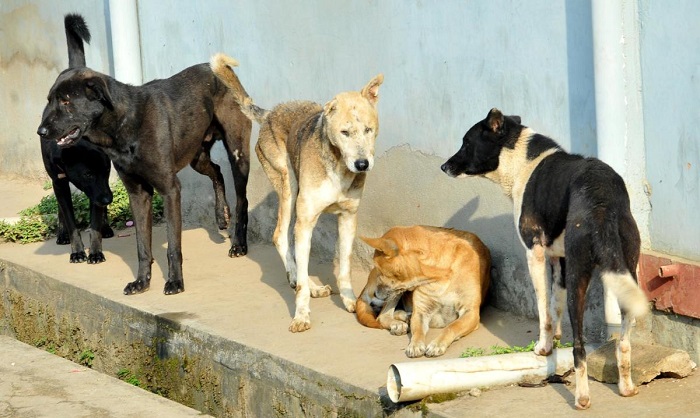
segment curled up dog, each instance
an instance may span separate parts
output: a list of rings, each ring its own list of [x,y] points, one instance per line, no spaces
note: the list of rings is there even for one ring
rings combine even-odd
[[[374,249],[374,267],[358,301],[358,319],[361,323],[390,330],[393,335],[405,334],[407,330],[402,323],[408,314],[394,310],[403,294],[404,302],[412,312],[410,316],[411,340],[405,352],[408,357],[435,357],[443,355],[453,342],[477,329],[480,323],[480,308],[485,299],[490,282],[491,259],[489,250],[477,236],[470,232],[444,228],[424,226],[394,227],[378,238],[360,238]],[[373,296],[383,300],[384,305],[375,322],[368,313],[366,301],[371,300]],[[442,328],[440,334],[430,343],[425,342],[429,328]]]
[[[591,279],[600,279],[606,289],[617,298],[622,314],[622,328],[616,349],[619,378],[619,391],[622,396],[632,396],[638,392],[631,378],[631,357],[630,328],[633,320],[645,314],[648,309],[647,299],[636,283],[636,272],[640,251],[640,235],[630,209],[630,202],[624,181],[612,168],[600,160],[567,153],[553,140],[522,125],[520,116],[507,116],[494,107],[485,118],[472,126],[465,134],[459,151],[442,165],[442,171],[453,177],[482,176],[500,185],[506,195],[512,198],[514,205],[514,220],[522,244],[525,248],[529,270],[536,294],[540,327],[535,354],[550,355],[554,339],[561,337],[561,316],[566,300],[574,337],[574,362],[576,381],[575,406],[581,410],[590,407],[587,366],[583,337],[583,320],[586,293]],[[548,269],[551,265],[552,291],[547,286]]]
[[[308,267],[312,231],[322,212],[338,214],[339,273],[337,283],[343,304],[349,312],[354,312],[356,299],[350,283],[350,256],[356,231],[357,213],[367,173],[371,170],[374,164],[374,145],[379,129],[377,109],[379,87],[383,81],[383,75],[377,75],[360,91],[341,92],[324,105],[306,101],[293,101],[279,104],[269,111],[258,107],[242,88],[232,68],[237,65],[236,60],[219,53],[210,60],[213,71],[233,91],[239,106],[247,117],[260,123],[260,133],[255,150],[263,168],[279,197],[278,219],[273,241],[284,263],[290,285],[296,289],[296,306],[294,318],[289,328],[292,333],[310,329],[310,297],[323,297],[331,294],[330,286],[317,286],[309,280]],[[294,214],[294,253],[290,247],[289,227]]]

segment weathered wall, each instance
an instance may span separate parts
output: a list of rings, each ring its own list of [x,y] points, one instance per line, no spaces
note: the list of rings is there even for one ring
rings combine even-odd
[[[95,70],[109,73],[110,54],[107,37],[105,3],[92,0],[44,1],[3,0],[0,5],[0,172],[36,178],[46,177],[40,153],[39,137],[36,133],[48,92],[58,74],[68,66],[68,60],[63,18],[66,13],[78,11],[83,14],[90,28],[92,40],[86,47],[87,64]]]
[[[240,60],[238,74],[252,97],[264,108],[294,98],[324,102],[340,91],[360,88],[379,71],[385,74],[379,106],[381,124],[375,169],[370,173],[359,215],[359,234],[376,235],[397,224],[444,225],[476,231],[491,248],[495,259],[494,304],[521,314],[536,316],[535,302],[522,249],[515,234],[510,203],[495,185],[481,179],[453,180],[439,171],[439,165],[457,149],[464,131],[494,106],[522,116],[524,123],[559,140],[570,151],[593,155],[597,152],[590,3],[586,0],[465,2],[460,0],[433,2],[384,1],[338,2],[251,0],[170,1],[138,2],[144,80],[164,78],[221,50]],[[670,10],[644,0],[626,0],[625,4],[639,6],[644,106],[644,119],[630,122],[644,125],[653,213],[635,213],[643,229],[653,230],[645,246],[700,261],[699,227],[692,214],[700,211],[697,189],[699,144],[689,124],[697,119],[697,52],[691,48],[700,30],[690,24],[698,6],[689,0]],[[67,62],[61,15],[69,11],[83,12],[95,38],[87,51],[88,66],[109,73],[108,1],[11,0],[0,3],[0,83],[0,101],[4,115],[0,122],[0,171],[35,177],[43,173],[35,131],[49,86]],[[254,156],[249,186],[252,235],[269,240],[276,216],[276,198]],[[186,167],[181,174],[184,216],[187,223],[213,228],[213,194],[208,180]],[[314,236],[314,256],[330,259],[335,247],[335,219],[323,216]],[[216,146],[213,156],[218,165],[229,167],[222,146]],[[358,242],[355,251],[366,262],[370,251]],[[226,175],[231,204],[234,200],[231,175]],[[658,56],[671,50],[671,60]]]

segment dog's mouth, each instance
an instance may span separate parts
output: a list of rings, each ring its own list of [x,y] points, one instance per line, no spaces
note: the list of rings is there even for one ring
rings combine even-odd
[[[57,140],[57,145],[60,147],[66,147],[74,144],[81,134],[80,128],[76,127],[71,130],[65,135]]]

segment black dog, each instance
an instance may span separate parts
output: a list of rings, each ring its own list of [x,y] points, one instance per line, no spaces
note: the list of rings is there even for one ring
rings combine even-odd
[[[102,249],[102,238],[111,238],[114,234],[107,221],[106,206],[112,202],[112,193],[109,187],[109,179],[111,164],[106,154],[96,146],[88,142],[82,142],[71,148],[60,149],[55,141],[41,140],[41,150],[45,168],[52,181],[54,193],[58,204],[58,230],[56,243],[60,245],[71,243],[70,263],[86,262],[93,264],[105,261]],[[69,182],[86,194],[90,202],[90,216],[91,238],[89,255],[86,255],[80,233],[77,229]],[[67,18],[65,27],[69,54],[69,68],[85,67],[85,59],[82,39],[89,43],[90,35],[88,28],[84,25],[72,25]]]
[[[184,291],[182,270],[180,184],[176,173],[188,164],[211,179],[215,190],[217,223],[222,230],[227,228],[230,216],[221,171],[211,160],[209,153],[215,139],[223,139],[231,163],[237,198],[230,256],[241,256],[247,253],[247,203],[246,191],[249,169],[249,143],[252,124],[238,109],[232,94],[212,72],[207,64],[198,64],[167,79],[155,80],[141,86],[133,86],[121,83],[111,77],[84,67],[65,70],[58,77],[51,89],[38,133],[43,140],[54,141],[62,148],[74,146],[84,139],[98,145],[111,159],[129,195],[136,228],[139,265],[136,279],[125,287],[124,294],[139,293],[149,289],[151,277],[152,198],[155,188],[163,197],[168,240],[167,254],[169,270],[164,289],[164,294],[174,294]],[[85,24],[80,16],[68,15],[67,24]]]
[[[566,153],[552,140],[522,125],[519,116],[504,116],[498,109],[492,109],[486,118],[473,126],[464,136],[461,149],[440,168],[451,177],[479,175],[496,182],[514,202],[515,221],[522,243],[526,248],[529,270],[536,292],[541,335],[534,351],[541,356],[552,352],[553,337],[561,337],[561,315],[566,294],[568,288],[568,308],[574,336],[574,359],[576,375],[575,406],[581,410],[590,406],[586,357],[583,341],[583,319],[586,292],[592,277],[600,277],[606,289],[617,297],[623,317],[621,336],[617,344],[620,395],[631,396],[638,392],[630,377],[630,323],[647,311],[647,300],[636,284],[636,272],[640,248],[640,236],[631,212],[628,194],[623,180],[611,167],[599,160]],[[548,305],[547,258],[552,267],[553,288],[551,312]]]

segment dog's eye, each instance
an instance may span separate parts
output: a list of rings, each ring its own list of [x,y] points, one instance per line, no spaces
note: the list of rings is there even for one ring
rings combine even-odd
[[[372,128],[368,127],[366,127],[364,132],[366,133],[364,134],[368,134],[372,132]]]
[[[70,104],[70,101],[66,99],[62,98],[60,98],[59,101],[60,104],[64,106],[66,106]]]
[[[347,137],[350,135],[349,131],[347,130],[341,130],[341,134]]]

